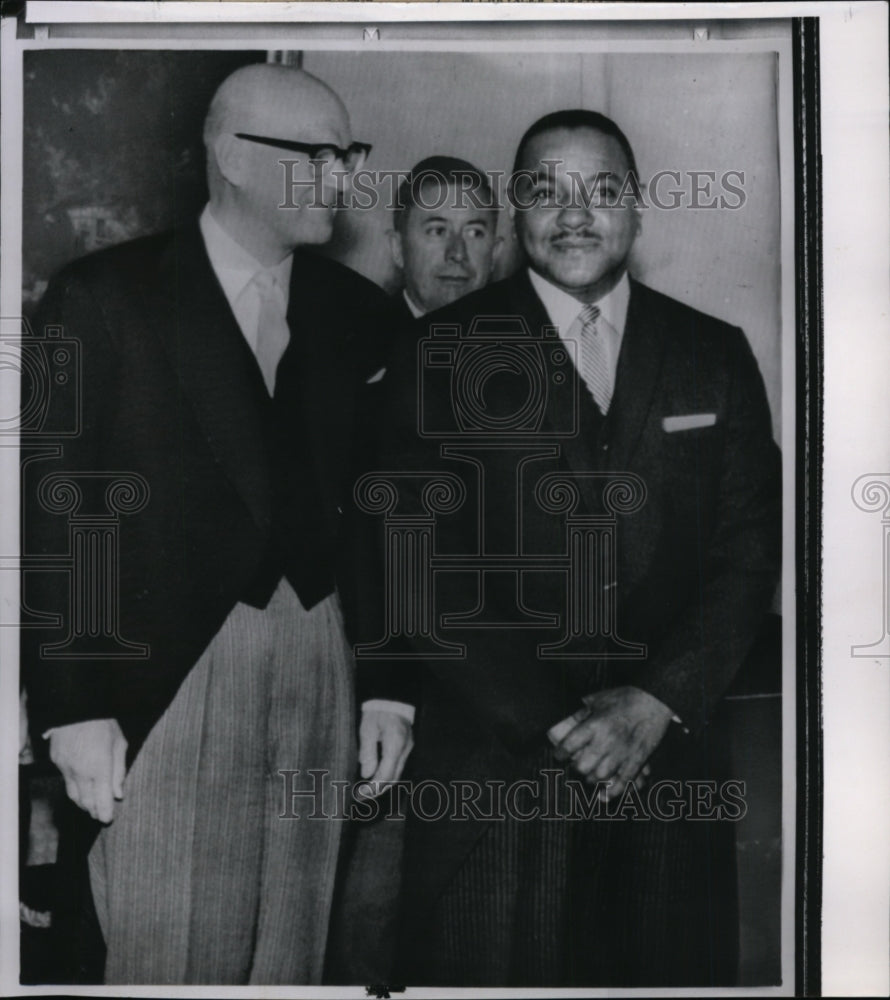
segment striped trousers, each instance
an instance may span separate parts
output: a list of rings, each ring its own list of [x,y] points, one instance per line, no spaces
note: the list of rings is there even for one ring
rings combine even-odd
[[[423,915],[415,908],[404,923],[397,980],[412,985],[479,987],[650,987],[730,986],[735,984],[738,938],[734,828],[729,821],[634,819],[542,818],[491,820],[437,898],[428,901]],[[411,849],[420,824],[409,821],[404,884],[410,885],[415,857]],[[675,778],[689,774],[690,762],[680,757],[667,761],[667,774]],[[537,768],[560,768],[548,747],[537,758]],[[572,813],[564,793],[558,801],[566,818]],[[528,815],[533,798],[521,802],[521,810]]]
[[[113,823],[102,831],[90,855],[91,886],[107,947],[106,984],[313,984],[321,979],[342,821],[289,808],[294,782],[309,782],[308,770],[324,770],[330,779],[348,779],[355,759],[352,661],[336,596],[330,596],[307,612],[284,580],[264,610],[238,604],[187,677],[167,711],[153,729],[129,772]]]

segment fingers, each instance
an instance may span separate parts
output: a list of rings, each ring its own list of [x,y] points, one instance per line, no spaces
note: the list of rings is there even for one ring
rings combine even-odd
[[[93,818],[105,823],[110,823],[113,818],[113,799],[110,779],[105,779],[76,772],[67,768],[63,773],[67,795],[73,803],[86,812]]]
[[[369,779],[374,774],[378,764],[378,727],[374,718],[367,713],[362,716],[359,732],[359,754],[360,774],[363,779]]]
[[[645,763],[651,751],[650,741],[640,731],[616,724],[607,717],[590,716],[573,728],[554,752],[558,759],[570,761],[572,769],[590,784],[609,782],[600,792],[603,799],[612,799],[623,794],[628,783],[633,782],[641,788],[651,771]]]
[[[128,744],[126,740],[122,739],[115,742],[113,749],[111,784],[111,788],[114,799],[119,800],[123,800],[123,786],[126,773],[126,752]]]
[[[50,756],[63,776],[67,793],[72,802],[90,814],[93,818],[105,823],[111,822],[114,815],[114,798],[122,798],[127,744],[116,720],[110,718],[90,720],[56,727],[50,737]]]
[[[635,779],[641,771],[646,759],[647,753],[646,747],[638,743],[631,746],[629,754],[618,765],[616,769],[617,777],[626,781]]]
[[[84,810],[89,811],[82,798],[77,784],[71,776],[63,772],[63,776],[65,784],[66,793],[69,799],[76,805]]]
[[[93,781],[93,808],[88,810],[93,817],[103,823],[110,823],[114,817],[114,799],[112,791],[111,773],[107,777]]]
[[[602,801],[610,801],[615,799],[624,793],[627,784],[625,781],[616,778],[608,783],[605,787],[600,790],[599,796]]]
[[[579,720],[562,740],[555,750],[556,757],[560,760],[577,759],[582,753],[589,757],[600,758],[607,748],[608,735],[604,730],[600,719],[587,713]]]
[[[387,784],[399,780],[408,757],[413,747],[412,725],[398,713],[369,711],[363,714],[359,735],[360,739],[359,759],[362,779],[377,787],[376,795],[384,790]]]
[[[387,728],[382,732],[380,761],[372,780],[382,783],[396,780],[396,769],[404,746],[403,741],[397,738],[393,728]]]
[[[50,756],[60,771],[64,780],[66,793],[71,801],[77,806],[90,814],[93,818],[97,817],[92,775],[88,775],[78,768],[67,763],[65,759],[51,751]]]
[[[409,737],[397,762],[394,780],[398,781],[400,779],[403,772],[406,761],[414,745],[413,738]]]
[[[611,757],[607,757],[597,750],[593,749],[583,751],[570,760],[571,768],[579,775],[589,781],[601,780],[611,777],[615,769],[606,765],[611,761]]]
[[[609,792],[610,797],[621,794],[629,781],[645,780],[648,775],[640,776],[641,769],[660,740],[665,729],[664,712],[669,711],[657,700],[634,688],[616,688],[585,696],[583,708],[574,714],[575,725],[564,735],[554,752],[558,760],[571,762],[572,768],[589,782],[614,780]]]
[[[605,757],[586,780],[590,785],[600,781],[604,785],[599,791],[600,800],[607,801],[613,800],[623,795],[628,785],[633,784],[638,791],[644,788],[651,774],[651,767],[647,762],[638,768],[636,759],[631,759],[616,767],[611,757]]]
[[[558,746],[565,737],[574,727],[579,722],[589,714],[585,708],[577,711],[571,716],[562,720],[553,726],[547,733],[547,737],[554,746]]]

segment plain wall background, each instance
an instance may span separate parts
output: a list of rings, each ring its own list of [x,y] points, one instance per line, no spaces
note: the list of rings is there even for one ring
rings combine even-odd
[[[423,157],[437,153],[461,156],[484,170],[510,171],[519,137],[535,119],[558,108],[587,107],[614,117],[634,147],[642,183],[661,170],[687,171],[744,171],[745,203],[740,209],[646,209],[631,268],[637,278],[695,307],[744,328],[764,375],[777,439],[780,433],[780,356],[781,304],[779,163],[777,117],[777,57],[771,53],[682,54],[377,52],[307,52],[302,66],[326,81],[342,96],[350,112],[355,137],[375,144],[367,169],[408,169]],[[390,214],[382,206],[377,212],[354,212],[344,220],[329,251],[390,289],[399,279],[390,260],[384,233],[391,225]],[[504,254],[498,277],[518,265],[517,254]],[[510,238],[511,228],[504,212],[501,231]],[[659,187],[663,202],[672,183],[666,180]]]

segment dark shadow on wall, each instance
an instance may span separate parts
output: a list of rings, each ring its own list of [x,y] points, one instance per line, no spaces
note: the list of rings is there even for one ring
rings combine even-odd
[[[91,251],[146,234],[161,231],[195,216],[206,200],[205,161],[201,136],[204,117],[214,90],[229,73],[245,64],[265,61],[265,52],[131,51],[56,51],[24,52],[23,237],[23,308],[27,315],[35,309],[51,275],[68,262]]]

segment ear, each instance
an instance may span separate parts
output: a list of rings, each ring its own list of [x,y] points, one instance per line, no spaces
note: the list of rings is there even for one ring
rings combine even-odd
[[[498,236],[494,241],[492,247],[491,270],[492,272],[500,256],[504,242],[504,237]]]
[[[389,230],[387,233],[392,258],[395,265],[399,270],[404,270],[404,260],[401,234],[396,230]]]
[[[243,184],[246,171],[246,144],[230,133],[222,133],[214,139],[212,146],[218,169],[223,178],[234,186],[239,187]]]
[[[514,243],[520,243],[518,228],[518,219],[519,211],[511,201],[508,206],[509,229],[508,238]]]

